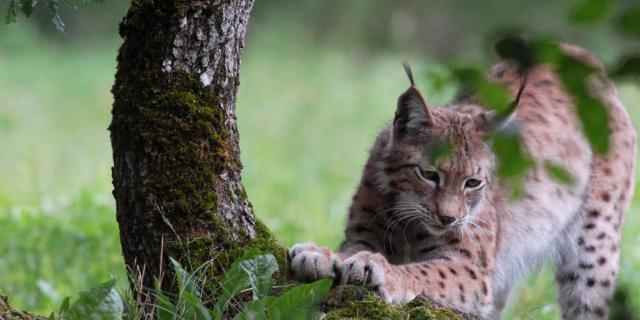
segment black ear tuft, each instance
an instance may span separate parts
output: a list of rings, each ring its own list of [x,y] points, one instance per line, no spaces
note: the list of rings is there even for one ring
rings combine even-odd
[[[409,64],[407,62],[403,62],[403,67],[410,81],[412,87],[415,86],[415,83],[411,68]]]

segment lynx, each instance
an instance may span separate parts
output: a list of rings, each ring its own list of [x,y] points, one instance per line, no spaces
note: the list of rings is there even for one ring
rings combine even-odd
[[[458,101],[441,107],[430,106],[416,87],[408,69],[411,87],[399,97],[393,122],[382,129],[372,148],[349,212],[344,241],[337,252],[309,243],[294,245],[289,252],[292,274],[298,281],[311,281],[321,278],[333,278],[341,284],[364,284],[376,289],[382,298],[391,303],[405,303],[422,294],[443,305],[486,319],[499,319],[514,287],[544,263],[554,263],[563,319],[606,319],[617,276],[621,227],[632,196],[636,153],[636,135],[628,114],[618,97],[615,87],[601,74],[590,77],[590,86],[594,94],[603,101],[608,112],[610,129],[610,148],[606,155],[596,154],[585,137],[573,103],[552,67],[541,64],[529,69],[525,79],[514,63],[502,61],[490,69],[489,78],[504,84],[519,102],[508,117],[498,117],[471,100]],[[508,186],[495,175],[496,161],[489,138],[494,131],[517,127],[523,148],[534,163],[524,179],[522,196],[515,199],[509,196]],[[598,61],[582,49],[567,45],[560,45],[566,54],[601,68]],[[572,178],[571,184],[559,182],[545,168],[546,163],[553,163],[566,169]],[[436,159],[432,156],[445,142],[451,146],[446,156]]]

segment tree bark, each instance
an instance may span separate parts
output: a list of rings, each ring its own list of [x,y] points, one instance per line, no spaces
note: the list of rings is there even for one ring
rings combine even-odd
[[[114,163],[112,174],[123,256],[133,280],[148,288],[153,287],[154,279],[164,275],[163,289],[172,289],[167,260],[171,256],[193,270],[212,258],[214,276],[222,271],[244,248],[255,247],[274,254],[284,268],[285,251],[262,224],[256,220],[241,181],[241,165],[235,107],[239,75],[240,57],[253,0],[199,1],[177,0],[151,1],[133,1],[129,11],[120,26],[120,34],[124,40],[118,55],[118,67],[113,91],[114,101],[110,128]]]

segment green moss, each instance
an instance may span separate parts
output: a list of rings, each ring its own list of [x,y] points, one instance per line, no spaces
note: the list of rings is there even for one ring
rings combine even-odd
[[[414,319],[419,320],[428,319],[432,320],[467,319],[462,315],[450,310],[435,306],[424,300],[420,299],[416,299],[409,303],[404,305],[392,305],[385,302],[365,288],[357,286],[338,286],[328,294],[323,303],[323,310],[327,313],[324,319],[331,320],[358,319]]]

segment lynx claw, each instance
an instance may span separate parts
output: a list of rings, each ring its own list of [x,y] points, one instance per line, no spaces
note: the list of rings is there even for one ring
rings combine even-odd
[[[295,244],[289,251],[290,269],[295,280],[303,282],[310,282],[324,278],[334,278],[336,274],[335,271],[337,268],[338,260],[336,256],[328,249],[320,247],[312,243],[305,243],[303,244]]]
[[[385,258],[381,255],[368,252],[361,252],[344,260],[341,267],[340,276],[340,284],[364,285],[377,291],[385,301],[389,302],[393,301],[391,290],[392,288],[389,286],[385,275],[392,275],[391,271],[391,267]]]

